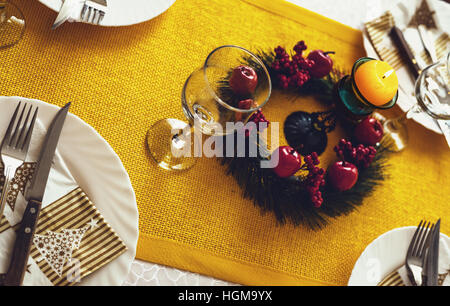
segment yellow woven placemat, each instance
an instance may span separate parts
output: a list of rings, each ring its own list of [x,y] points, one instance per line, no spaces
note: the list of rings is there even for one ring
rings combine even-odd
[[[151,162],[145,147],[145,134],[148,127],[159,118],[183,118],[180,99],[182,85],[190,73],[201,64],[209,51],[222,44],[236,44],[250,49],[269,48],[282,44],[289,48],[303,38],[311,49],[336,50],[336,64],[349,70],[354,61],[363,54],[361,33],[285,2],[265,0],[255,1],[179,0],[164,14],[144,24],[122,28],[104,28],[80,24],[65,24],[54,32],[49,29],[56,15],[36,1],[15,0],[27,17],[27,31],[22,41],[16,47],[1,51],[0,90],[1,95],[16,95],[39,99],[61,106],[72,100],[71,111],[93,126],[112,146],[124,163],[136,192],[140,216],[140,235],[137,258],[201,273],[239,283],[256,285],[271,284],[346,284],[354,263],[367,244],[384,232],[396,227],[418,224],[419,219],[443,217],[442,231],[449,233],[450,223],[444,218],[450,216],[449,151],[442,136],[437,135],[412,122],[408,123],[412,141],[408,150],[392,157],[390,168],[391,178],[372,195],[359,210],[336,220],[323,230],[315,232],[301,227],[279,226],[271,214],[261,215],[251,202],[243,199],[238,185],[214,159],[201,159],[191,171],[178,174],[161,171]],[[294,110],[311,110],[320,107],[310,99],[300,99],[294,102],[282,94],[276,92],[263,111],[270,120],[283,122],[284,118]],[[325,165],[332,159],[331,145],[323,157]],[[341,133],[339,129],[330,136],[330,143],[335,143]]]

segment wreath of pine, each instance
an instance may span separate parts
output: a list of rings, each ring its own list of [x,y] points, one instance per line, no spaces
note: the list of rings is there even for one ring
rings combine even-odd
[[[261,160],[268,160],[264,157],[269,155],[258,152],[256,157],[228,157],[220,158],[221,163],[226,167],[228,175],[233,176],[241,188],[244,198],[252,200],[255,206],[259,207],[263,213],[273,213],[280,224],[291,223],[295,226],[303,225],[315,230],[321,229],[329,223],[331,219],[350,213],[363,204],[365,198],[371,194],[377,186],[386,179],[385,169],[388,158],[389,144],[383,142],[377,146],[377,152],[371,164],[366,168],[359,168],[359,174],[357,182],[349,191],[338,191],[327,183],[320,189],[324,203],[319,208],[312,205],[311,198],[305,187],[306,174],[284,178],[277,176],[272,169],[260,168]],[[334,113],[336,119],[340,115],[334,110],[333,91],[336,84],[345,73],[337,69],[333,69],[330,74],[323,78],[317,78],[311,77],[307,82],[296,88],[282,88],[279,83],[274,83],[274,89],[283,91],[298,96],[313,96],[319,101],[330,106],[331,110],[325,114]],[[263,62],[266,66],[272,79],[276,80],[279,76],[273,68],[273,64],[277,57],[276,50],[271,52],[259,51],[255,53]],[[224,79],[221,90],[224,95],[229,95],[229,100],[237,102],[240,97],[233,97],[233,93],[229,86],[228,79]],[[255,142],[261,148],[266,148],[264,140],[258,137],[247,137],[246,150],[248,154],[251,142]],[[345,120],[339,120],[345,131],[352,131],[355,124]],[[253,67],[258,67],[251,58],[244,58],[241,64]],[[224,147],[226,147],[226,137],[224,137]],[[315,113],[319,116],[325,113]]]

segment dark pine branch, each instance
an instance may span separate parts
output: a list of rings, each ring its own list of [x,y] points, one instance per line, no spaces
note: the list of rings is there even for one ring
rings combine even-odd
[[[380,147],[377,154],[369,168],[360,171],[359,178],[354,187],[350,191],[340,192],[335,190],[327,184],[321,191],[324,202],[320,208],[315,208],[312,204],[309,196],[304,187],[304,178],[300,176],[294,176],[287,178],[280,178],[270,169],[261,169],[260,164],[261,160],[268,160],[259,154],[255,157],[225,157],[220,160],[227,168],[227,174],[232,175],[242,189],[244,198],[250,199],[263,213],[272,212],[280,224],[291,222],[294,226],[305,225],[314,230],[319,229],[328,224],[330,219],[345,215],[353,211],[363,204],[364,199],[372,193],[377,186],[385,180],[384,168],[387,160],[388,150],[384,147]],[[248,155],[248,149],[251,138],[247,138],[246,150]],[[264,145],[261,139],[259,145]]]

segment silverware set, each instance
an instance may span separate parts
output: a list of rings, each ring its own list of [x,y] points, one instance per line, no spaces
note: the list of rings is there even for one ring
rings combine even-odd
[[[415,231],[408,248],[405,261],[405,266],[408,279],[413,286],[438,286],[438,269],[439,249],[440,227],[440,218],[435,224],[422,220]],[[404,283],[397,271],[394,271],[384,278],[378,285],[381,286],[404,286]],[[420,269],[421,271],[421,281],[415,278],[413,270]]]
[[[87,0],[83,6],[80,17],[82,21],[90,23],[99,24],[100,24],[104,17],[106,13],[105,10],[107,6],[107,4],[106,0]]]
[[[415,286],[417,286],[417,282],[412,271],[412,266],[419,267],[425,273],[425,266],[430,253],[435,250],[430,249],[431,241],[436,225],[432,223],[430,228],[430,222],[421,221],[418,226],[414,234],[411,242],[408,248],[405,264],[409,279],[411,283]]]
[[[27,203],[16,237],[8,270],[5,274],[0,274],[0,286],[17,286],[22,284],[26,269],[33,239],[49,174],[59,138],[70,104],[69,103],[59,110],[48,129],[38,158],[36,162],[36,167],[30,184],[26,187],[25,196]],[[23,109],[19,102],[12,116],[3,140],[1,146],[1,156],[4,166],[5,182],[2,191],[1,204],[0,211],[2,212],[5,205],[5,199],[9,190],[15,187],[9,184],[14,177],[17,169],[26,159],[39,108],[24,104]]]

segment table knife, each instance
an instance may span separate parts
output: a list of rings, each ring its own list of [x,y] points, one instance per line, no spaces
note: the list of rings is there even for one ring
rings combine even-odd
[[[70,105],[70,102],[58,111],[49,128],[45,137],[31,182],[25,193],[25,198],[28,202],[17,234],[13,250],[10,264],[6,274],[0,275],[0,285],[7,286],[19,286],[22,284],[27,265],[32,242],[37,223],[46,186],[53,159],[58,142]]]
[[[390,35],[394,43],[399,50],[401,54],[401,56],[406,57],[405,59],[407,62],[408,66],[413,74],[415,80],[416,79],[417,79],[421,72],[421,70],[415,57],[404,37],[402,32],[398,27],[394,26],[393,26],[390,31],[389,35]]]
[[[427,253],[425,266],[423,271],[422,280],[422,286],[438,286],[438,264],[439,250],[440,228],[440,218],[437,222],[435,227],[433,231],[429,247]]]
[[[64,0],[64,1],[56,18],[53,25],[52,26],[52,30],[56,29],[58,27],[70,18],[72,9],[72,0]]]

